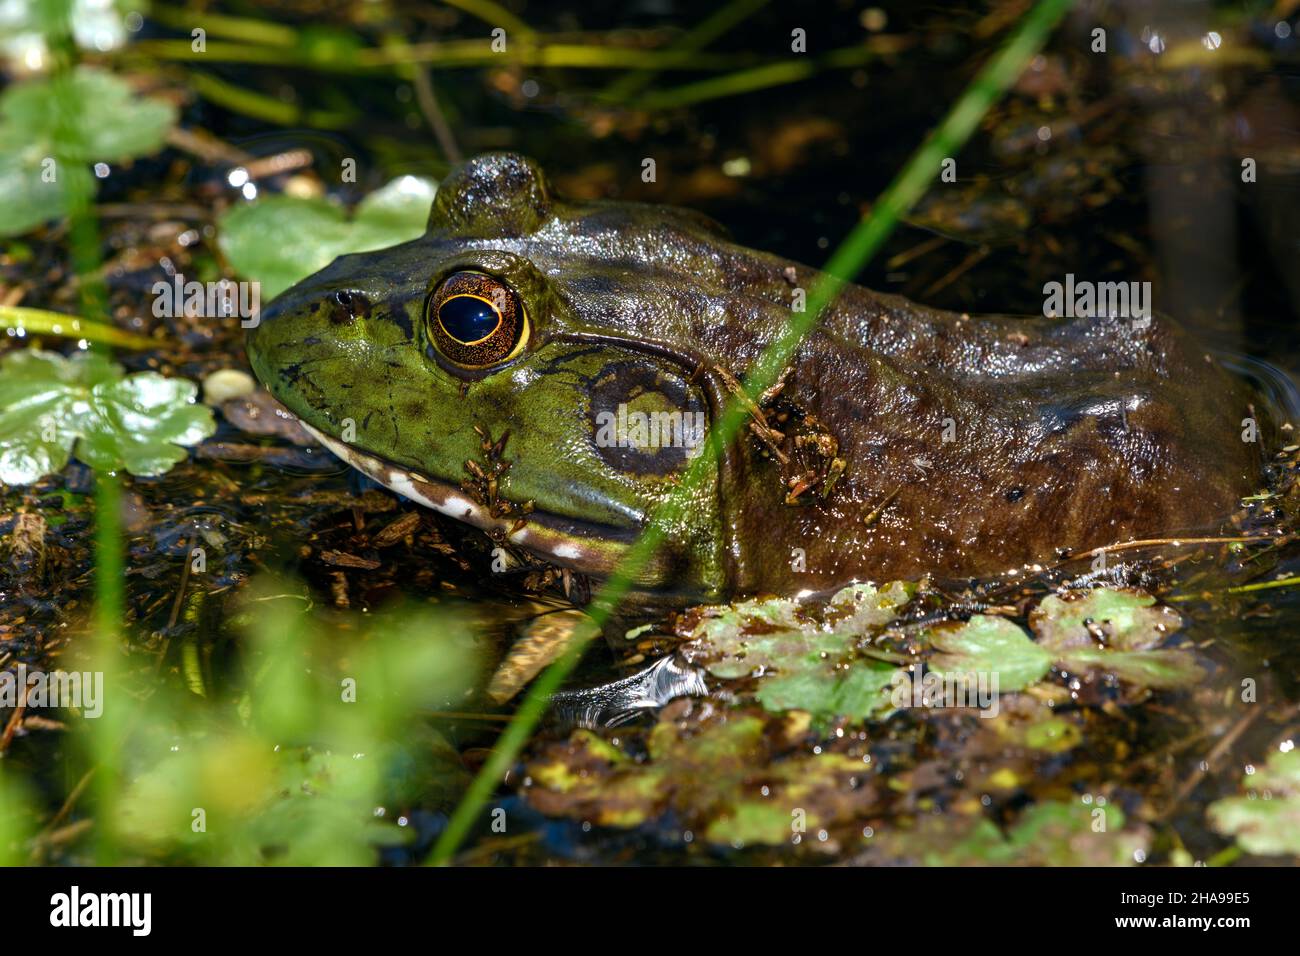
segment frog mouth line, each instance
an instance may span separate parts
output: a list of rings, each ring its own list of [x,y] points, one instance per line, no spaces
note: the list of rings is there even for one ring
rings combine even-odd
[[[630,542],[616,539],[631,537],[634,531],[593,526],[589,529],[603,545],[594,547],[578,533],[580,522],[568,522],[570,529],[560,526],[563,519],[540,512],[531,513],[523,527],[513,531],[517,521],[516,517],[502,518],[492,516],[488,509],[468,498],[460,488],[428,478],[380,457],[359,451],[299,420],[301,425],[329,451],[357,470],[403,497],[457,520],[471,525],[558,564],[584,573],[606,575],[612,572],[621,559]]]

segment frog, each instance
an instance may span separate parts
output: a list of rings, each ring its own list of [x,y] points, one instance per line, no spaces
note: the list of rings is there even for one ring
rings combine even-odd
[[[254,374],[312,435],[347,463],[398,494],[485,532],[509,552],[597,581],[616,573],[657,512],[660,543],[630,576],[631,592],[648,601],[719,601],[750,595],[822,592],[858,581],[976,578],[1063,560],[1124,542],[1219,529],[1238,501],[1261,483],[1268,423],[1258,393],[1164,314],[1065,317],[982,315],[940,310],[844,281],[769,387],[755,393],[744,381],[825,277],[815,268],[739,244],[715,221],[690,209],[610,200],[566,201],[534,161],[513,152],[471,157],[440,182],[423,236],[389,248],[343,255],[274,298],[246,337]],[[714,445],[708,437],[732,401],[746,409],[741,429]]]

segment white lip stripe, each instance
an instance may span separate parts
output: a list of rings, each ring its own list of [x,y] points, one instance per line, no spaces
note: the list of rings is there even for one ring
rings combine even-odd
[[[364,454],[302,422],[304,428],[332,453],[353,467],[399,494],[420,504],[461,521],[496,523],[482,507],[467,499],[448,493],[441,499],[430,496],[422,487],[418,487],[408,474],[373,457]],[[428,488],[441,487],[432,482],[426,482],[424,486]]]
[[[417,503],[457,520],[469,523],[485,530],[500,529],[508,532],[515,520],[494,518],[486,508],[462,496],[456,488],[421,476],[418,481],[409,473],[376,457],[360,452],[304,423],[300,422],[307,431],[332,453],[357,470],[395,492]],[[543,528],[542,534],[531,533],[530,526],[526,525],[509,536],[511,542],[566,565],[582,569],[584,564],[599,564],[600,556],[575,539],[567,538]]]

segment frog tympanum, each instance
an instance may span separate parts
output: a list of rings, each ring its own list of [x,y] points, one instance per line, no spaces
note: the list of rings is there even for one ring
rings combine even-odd
[[[402,495],[495,534],[553,564],[598,576],[611,571],[700,450],[701,440],[762,350],[784,331],[819,274],[810,268],[737,245],[713,221],[687,210],[621,202],[566,202],[555,197],[539,167],[517,154],[489,154],[465,162],[440,185],[424,237],[395,247],[341,257],[271,302],[247,340],[252,367],[271,392],[341,458]],[[825,589],[855,579],[982,575],[1126,540],[1216,526],[1260,480],[1262,453],[1242,421],[1260,413],[1254,395],[1167,319],[970,317],[845,285],[767,394],[750,396],[747,426],[723,448],[636,582],[641,593],[707,599],[746,593]]]

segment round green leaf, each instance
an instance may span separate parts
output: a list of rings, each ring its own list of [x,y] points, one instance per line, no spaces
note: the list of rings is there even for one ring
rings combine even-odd
[[[63,468],[72,452],[94,468],[112,470],[123,468],[138,476],[162,475],[187,454],[181,446],[197,444],[216,430],[210,409],[196,402],[197,387],[191,382],[146,372],[123,377],[122,368],[95,354],[77,352],[70,360],[58,354],[29,349],[8,354],[0,363],[0,483],[24,485]]]
[[[1221,833],[1235,837],[1239,845],[1247,852],[1260,855],[1300,855],[1300,749],[1282,753],[1274,753],[1263,768],[1243,778],[1242,786],[1250,791],[1248,795],[1222,799],[1211,805],[1208,812],[1209,822]]]
[[[926,635],[933,646],[940,652],[930,659],[929,666],[932,671],[951,675],[989,673],[997,675],[999,692],[1020,690],[1042,678],[1050,670],[1052,656],[1032,641],[1019,626],[1001,617],[975,614],[967,622],[946,622],[927,629]]]
[[[20,235],[47,221],[61,217],[67,213],[67,192],[64,179],[49,180],[43,177],[41,163],[44,158],[28,150],[9,152],[0,147],[0,205],[5,210],[0,222],[0,235]]]
[[[1205,672],[1190,651],[1183,649],[1174,649],[1139,651],[1110,651],[1099,647],[1073,649],[1061,655],[1057,664],[1066,671],[1103,670],[1114,674],[1121,679],[1138,686],[1165,689],[1191,686],[1204,678]]]
[[[89,178],[84,165],[100,161],[117,162],[152,153],[163,147],[167,133],[176,123],[177,111],[170,103],[136,95],[129,84],[104,70],[84,66],[68,73],[11,84],[0,96],[0,207],[6,212],[0,219],[0,235],[18,235],[45,221],[67,214],[70,179],[76,176]]]
[[[855,660],[840,667],[829,665],[814,658],[801,667],[763,679],[754,697],[769,711],[802,710],[823,718],[843,717],[858,720],[885,713],[893,709],[890,693],[898,668],[878,661]]]
[[[232,208],[219,220],[219,244],[237,274],[260,283],[263,297],[268,300],[307,276],[323,268],[340,255],[381,249],[420,237],[425,229],[435,189],[433,182],[409,175],[396,179],[363,200],[350,220],[342,208],[326,200],[276,196]]]

